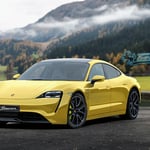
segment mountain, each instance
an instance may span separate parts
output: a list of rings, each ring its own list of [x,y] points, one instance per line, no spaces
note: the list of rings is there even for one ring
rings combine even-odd
[[[136,25],[140,20],[145,20],[150,17],[150,0],[121,0],[123,1],[117,0],[86,0],[84,1],[71,3],[63,5],[51,11],[41,18],[38,21],[23,28],[14,29],[14,30],[3,33],[1,33],[0,38],[7,38],[23,40],[30,40],[36,42],[49,42],[52,46],[69,38],[76,37],[81,34],[86,34],[81,40],[85,42],[97,38],[97,37],[106,35],[112,32],[112,24],[117,22],[117,25],[113,26],[117,30],[113,29],[114,32],[118,32],[123,29],[127,26]],[[84,39],[85,36],[90,38]]]
[[[126,49],[131,51],[134,53],[149,53],[150,51],[150,29],[149,31],[150,23],[150,19],[145,20],[147,21],[141,22],[135,26],[129,26],[123,29],[119,32],[114,32],[107,36],[102,37],[98,38],[85,42],[83,42],[79,44],[74,44],[73,41],[75,41],[75,38],[72,39],[71,38],[52,47],[47,47],[47,50],[45,50],[45,55],[49,58],[69,57],[72,57],[78,55],[78,57],[94,58],[92,57],[94,56],[99,57],[103,59],[107,60],[106,56],[107,52],[109,54],[113,52],[116,55],[121,52],[121,53]],[[76,38],[81,39],[81,37],[79,37],[84,35],[78,35]]]
[[[104,59],[110,54],[114,53],[114,56],[117,55],[125,49],[130,50],[134,52],[150,52],[150,29],[149,31],[150,23],[150,0],[86,0],[84,1],[71,3],[63,5],[49,12],[43,17],[38,20],[38,21],[23,28],[14,29],[10,31],[4,32],[0,32],[0,65],[7,65],[7,69],[6,73],[11,75],[15,68],[20,73],[21,73],[34,63],[42,59],[48,58],[67,57],[71,57],[75,56],[92,58],[94,56]],[[8,78],[11,79],[10,75]]]

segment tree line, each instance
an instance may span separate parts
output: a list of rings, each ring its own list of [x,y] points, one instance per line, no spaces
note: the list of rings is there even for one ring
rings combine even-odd
[[[129,49],[136,53],[149,52],[150,52],[150,32],[149,28],[150,24],[150,20],[147,21],[142,23],[141,23],[135,26],[131,26],[126,28],[119,32],[115,32],[106,36],[105,36],[102,38],[98,38],[81,44],[75,45],[74,46],[71,42],[69,43],[68,41],[68,45],[63,46],[63,45],[57,47],[51,48],[52,47],[48,48],[45,52],[45,54],[48,58],[67,57],[71,57],[77,54],[81,57],[84,56],[91,58],[92,57],[97,55],[104,59],[106,59],[105,53],[110,53],[112,52],[116,54],[119,52],[123,51],[125,49]],[[80,40],[80,37],[77,38]]]
[[[135,70],[139,70],[135,67],[133,68],[122,62],[121,61],[120,59],[124,50],[128,49],[135,53],[150,52],[150,40],[149,38],[150,32],[149,28],[150,24],[150,20],[147,21],[139,24],[135,26],[131,26],[127,28],[126,28],[119,32],[115,32],[106,36],[102,36],[93,40],[86,42],[82,42],[79,44],[75,45],[68,42],[66,45],[61,44],[60,46],[52,47],[54,48],[49,47],[45,49],[44,53],[40,53],[43,51],[41,47],[41,46],[29,41],[6,40],[1,40],[0,43],[0,65],[8,66],[7,67],[7,72],[6,70],[7,77],[8,79],[12,78],[12,75],[15,71],[21,74],[22,73],[29,67],[33,64],[43,59],[60,58],[69,58],[73,57],[101,59],[108,61],[120,68],[123,72],[127,73],[132,72],[130,71],[135,72]],[[141,66],[141,72],[143,72],[147,70],[147,66]],[[80,40],[80,37],[77,38]],[[73,41],[73,39],[70,40]]]

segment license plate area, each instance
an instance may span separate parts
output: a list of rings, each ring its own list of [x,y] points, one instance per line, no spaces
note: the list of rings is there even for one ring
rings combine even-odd
[[[20,107],[19,106],[5,105],[0,105],[0,112],[19,112],[20,111]]]

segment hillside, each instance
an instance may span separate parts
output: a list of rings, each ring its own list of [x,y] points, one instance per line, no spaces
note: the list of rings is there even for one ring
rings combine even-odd
[[[21,73],[30,66],[38,60],[38,58],[40,58],[42,54],[42,45],[38,43],[34,43],[30,41],[6,40],[1,40],[0,43],[0,65],[5,66],[7,66],[7,69],[11,72],[15,66],[16,68],[17,66],[18,72],[20,72]]]
[[[125,28],[126,26],[133,25],[137,22],[150,18],[150,0],[121,0],[123,1],[117,0],[86,0],[84,1],[71,3],[63,5],[49,12],[43,17],[38,20],[38,21],[23,28],[16,29],[0,34],[0,38],[5,38],[21,40],[30,40],[36,42],[48,42],[53,43],[57,41],[63,40],[71,36],[78,35],[78,33],[83,33],[89,32],[92,36],[87,38],[83,41],[92,40],[93,38],[97,38],[97,34],[94,34],[96,28],[102,28],[99,30],[99,34],[103,34],[103,30],[104,31],[110,30],[110,24],[114,23],[118,23],[122,22],[121,28]]]
[[[150,24],[150,18],[149,20],[142,22],[135,26],[131,26],[122,30],[119,32],[114,32],[104,37],[98,38],[78,45],[70,44],[72,43],[72,39],[68,39],[68,40],[64,42],[66,43],[65,46],[61,45],[62,46],[58,45],[57,47],[49,48],[47,49],[46,54],[49,58],[64,57],[71,57],[77,55],[80,57],[84,56],[92,58],[94,56],[101,56],[99,57],[105,59],[106,53],[108,53],[115,52],[113,53],[123,52],[125,48],[131,50],[136,53],[145,52],[150,52],[150,38],[149,40],[150,32],[149,28]],[[78,38],[80,39],[79,35]]]
[[[0,65],[8,66],[7,67],[8,72],[13,72],[11,71],[17,68],[19,73],[21,73],[34,63],[42,59],[48,58],[67,57],[72,57],[76,56],[81,57],[87,57],[91,58],[94,56],[96,56],[106,60],[106,53],[112,53],[116,54],[122,52],[126,49],[130,50],[134,52],[150,52],[150,29],[149,31],[150,23],[150,0],[86,0],[84,1],[71,3],[63,5],[49,12],[44,16],[34,23],[24,27],[25,28],[13,29],[12,31],[4,32],[0,32]]]

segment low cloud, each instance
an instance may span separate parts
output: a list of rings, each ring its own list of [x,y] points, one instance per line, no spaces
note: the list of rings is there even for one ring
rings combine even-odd
[[[66,21],[60,22],[53,20],[52,22],[52,19],[50,23],[45,23],[43,22],[35,24],[34,26],[38,28],[48,28],[46,29],[53,28],[64,28],[64,30],[67,30],[65,31],[72,29],[70,30],[74,30],[76,25],[80,24],[79,23],[79,20],[77,19],[72,19],[71,21],[71,19]]]
[[[66,20],[61,22],[53,20],[47,23],[48,22],[43,23],[45,22],[35,24],[35,27],[40,28],[59,28],[65,31],[66,32],[82,30],[82,29],[90,27],[94,25],[100,25],[107,24],[113,22],[131,20],[141,20],[145,18],[150,18],[150,9],[144,8],[140,8],[136,5],[129,6],[121,9],[122,8],[117,8],[105,10],[109,7],[106,5],[104,5],[104,6],[92,11],[98,11],[107,10],[105,11],[99,15],[98,15],[91,17],[84,18],[78,19],[71,19],[67,18]]]
[[[51,34],[51,32],[59,36],[59,32],[62,36],[62,34],[69,34],[71,33],[80,31],[84,29],[89,28],[96,25],[101,25],[108,24],[112,22],[116,22],[129,20],[133,20],[137,21],[145,19],[150,18],[150,9],[146,8],[142,8],[136,5],[128,6],[124,7],[120,7],[114,6],[111,7],[107,5],[105,5],[101,7],[93,10],[91,9],[86,9],[86,11],[89,11],[98,12],[97,15],[90,17],[74,19],[70,18],[64,18],[64,21],[57,21],[52,18],[43,22],[36,23],[29,26],[31,27],[27,28],[17,29],[11,32],[14,34],[15,33],[20,35],[21,36],[19,37],[24,36],[24,40],[27,37],[32,36],[30,37],[35,37],[39,35],[39,33],[44,35],[46,33]],[[9,34],[10,36],[10,31]],[[58,34],[57,32],[58,30]]]

